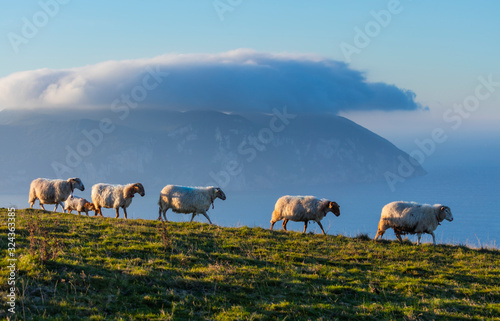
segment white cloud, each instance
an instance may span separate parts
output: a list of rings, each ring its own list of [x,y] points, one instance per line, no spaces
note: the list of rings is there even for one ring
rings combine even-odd
[[[415,100],[414,93],[386,83],[369,83],[362,72],[352,69],[344,63],[310,54],[262,53],[247,49],[240,49],[217,54],[170,54],[147,59],[108,61],[93,65],[62,70],[43,69],[15,73],[0,79],[0,106],[7,108],[108,108],[113,101],[131,92],[134,87],[141,84],[151,68],[162,73],[168,73],[168,77],[152,90],[141,103],[150,107],[178,110],[209,109],[228,111],[269,111],[273,106],[284,105],[296,112],[334,112],[356,110],[414,110],[422,108]]]

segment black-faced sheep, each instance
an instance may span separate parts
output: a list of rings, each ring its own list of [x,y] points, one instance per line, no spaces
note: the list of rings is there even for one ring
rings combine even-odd
[[[286,232],[286,226],[289,221],[304,222],[304,234],[306,231],[308,221],[312,220],[317,222],[325,236],[326,234],[320,221],[325,217],[328,212],[331,212],[337,216],[340,216],[340,207],[336,202],[332,202],[328,200],[315,198],[314,196],[290,196],[286,195],[279,198],[275,204],[275,208],[272,214],[271,225],[271,231],[274,225],[277,221],[283,220],[283,228]]]
[[[375,240],[382,236],[388,228],[392,228],[400,242],[402,242],[401,235],[408,234],[418,234],[417,246],[420,244],[421,234],[426,233],[432,235],[434,245],[436,245],[434,231],[443,220],[453,221],[453,217],[449,207],[438,204],[433,205],[425,204],[420,204],[412,202],[403,202],[393,202],[388,204],[383,207],[377,233],[375,237]]]
[[[30,187],[29,198],[30,208],[32,208],[37,198],[40,203],[40,207],[45,210],[43,204],[55,204],[54,213],[57,209],[58,205],[61,205],[64,213],[64,208],[62,202],[66,200],[73,192],[75,188],[84,191],[84,186],[82,182],[79,178],[70,178],[66,180],[57,179],[51,180],[43,178],[37,178],[31,182]]]
[[[126,208],[130,205],[135,194],[138,193],[143,197],[145,193],[143,185],[139,183],[124,185],[113,185],[100,183],[93,185],[91,193],[92,200],[96,210],[96,215],[98,214],[103,217],[101,207],[108,208],[114,208],[116,211],[115,219],[119,217],[119,208],[123,208],[125,219],[127,219],[127,213]]]
[[[73,209],[74,210],[78,211],[78,215],[81,215],[81,212],[85,212],[87,216],[89,216],[88,212],[91,211],[96,211],[94,204],[81,197],[76,197],[72,195],[71,194],[65,202],[65,206],[64,209],[69,213],[71,213]]]
[[[210,219],[206,212],[214,202],[217,197],[223,200],[227,199],[224,193],[220,188],[211,186],[209,187],[191,187],[172,185],[167,185],[161,190],[158,204],[159,206],[159,215],[158,220],[161,220],[163,214],[165,221],[167,221],[166,214],[167,210],[171,208],[173,212],[178,213],[191,214],[192,212],[191,223],[197,214],[203,214],[208,220],[212,224]]]

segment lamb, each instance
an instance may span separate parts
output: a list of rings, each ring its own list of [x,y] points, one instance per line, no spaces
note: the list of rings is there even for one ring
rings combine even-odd
[[[43,204],[55,204],[54,212],[56,212],[58,205],[62,207],[64,213],[64,208],[62,202],[66,200],[68,196],[72,195],[75,188],[84,191],[84,186],[80,178],[70,178],[67,180],[63,180],[59,179],[51,180],[43,178],[37,178],[31,182],[30,187],[29,198],[30,208],[32,208],[37,198],[40,203],[40,207],[45,210]]]
[[[226,196],[222,190],[218,187],[208,186],[210,187],[191,187],[172,185],[166,185],[161,191],[158,203],[159,207],[159,215],[158,220],[161,220],[163,212],[164,221],[168,221],[166,215],[167,210],[171,208],[173,212],[188,214],[192,213],[191,222],[197,214],[203,214],[208,220],[211,225],[212,223],[206,212],[209,208],[211,204],[214,209],[214,202],[216,198],[220,198],[221,200],[225,200]]]
[[[78,211],[78,215],[81,215],[81,212],[85,212],[87,216],[89,216],[88,211],[96,211],[96,209],[93,203],[89,202],[85,199],[80,197],[76,197],[72,195],[71,194],[65,202],[65,206],[64,209],[69,213],[71,213],[73,209],[74,210]]]
[[[378,227],[377,233],[374,239],[376,240],[383,235],[388,228],[392,228],[398,239],[402,244],[401,234],[418,234],[417,246],[420,244],[421,234],[426,233],[432,235],[434,245],[436,245],[434,231],[443,220],[453,221],[453,217],[449,207],[439,204],[432,205],[426,204],[420,204],[413,202],[404,202],[403,201],[390,203],[384,206],[381,213],[381,218]]]
[[[304,222],[304,234],[306,231],[308,221],[312,220],[317,222],[325,236],[326,234],[320,221],[325,217],[328,212],[331,212],[337,216],[340,216],[340,206],[335,202],[330,201],[326,199],[319,199],[313,196],[291,196],[287,195],[279,198],[275,204],[275,208],[272,214],[271,225],[271,231],[274,225],[277,221],[283,220],[283,228],[286,232],[286,226],[289,221]]]
[[[124,185],[113,185],[100,183],[93,185],[91,195],[93,203],[96,209],[95,216],[98,214],[103,217],[101,208],[114,208],[116,211],[115,219],[119,217],[119,207],[123,208],[125,219],[127,219],[127,213],[126,208],[130,205],[135,194],[139,193],[142,197],[146,194],[143,185],[139,183]]]

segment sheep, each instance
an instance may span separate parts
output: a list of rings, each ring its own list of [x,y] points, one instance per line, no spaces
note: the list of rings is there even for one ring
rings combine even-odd
[[[64,213],[64,208],[62,202],[66,200],[70,194],[71,196],[75,188],[84,191],[84,186],[80,178],[70,178],[67,180],[63,180],[59,179],[51,180],[43,178],[37,178],[31,182],[30,187],[29,198],[30,208],[32,208],[37,198],[40,203],[40,207],[45,210],[43,204],[55,204],[54,212],[56,212],[58,206],[60,204]]]
[[[197,214],[203,214],[208,220],[210,224],[213,224],[206,212],[209,208],[211,204],[214,209],[214,202],[216,198],[220,198],[221,200],[225,200],[226,196],[222,190],[218,187],[208,186],[210,187],[191,187],[172,185],[166,185],[161,191],[158,203],[159,207],[159,215],[158,220],[161,220],[163,212],[164,221],[168,221],[166,215],[167,210],[171,208],[173,212],[177,213],[192,214],[191,223]]]
[[[65,202],[65,206],[64,208],[69,214],[73,211],[71,210],[76,210],[78,213],[78,215],[81,215],[81,212],[85,212],[87,216],[89,216],[88,211],[96,211],[94,204],[81,197],[76,197],[72,195],[71,194]]]
[[[126,209],[131,203],[135,193],[139,193],[142,197],[146,194],[143,185],[139,183],[124,185],[114,185],[100,183],[93,185],[91,195],[93,203],[96,209],[95,216],[99,215],[103,218],[101,207],[108,208],[114,208],[116,211],[115,219],[119,217],[119,207],[123,208],[125,219],[127,219],[127,213]]]
[[[374,239],[375,240],[382,236],[388,228],[392,228],[398,240],[402,243],[401,234],[418,234],[417,246],[420,244],[421,234],[426,233],[432,235],[434,245],[436,245],[434,231],[440,223],[445,219],[451,222],[453,218],[450,208],[440,204],[431,205],[427,204],[420,204],[413,202],[391,202],[383,207],[377,233]]]
[[[313,220],[317,222],[325,236],[326,234],[320,221],[325,217],[328,212],[331,212],[338,217],[340,214],[340,206],[335,202],[330,201],[326,199],[319,199],[313,196],[291,196],[287,195],[279,198],[275,204],[275,208],[272,214],[271,225],[271,231],[274,225],[277,221],[283,220],[283,228],[286,232],[286,226],[289,221],[304,222],[304,234],[306,231],[308,221]]]

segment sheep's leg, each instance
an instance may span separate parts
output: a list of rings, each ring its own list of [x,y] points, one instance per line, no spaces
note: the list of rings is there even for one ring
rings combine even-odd
[[[162,217],[162,210],[160,206],[159,209],[159,216],[157,220],[161,221]]]
[[[125,207],[123,207],[124,215],[126,220],[128,217],[127,216],[127,212]]]
[[[417,233],[417,247],[420,243],[422,233]]]
[[[400,243],[403,243],[401,236],[399,233],[395,232],[396,236]]]
[[[306,233],[306,230],[308,221],[305,221],[304,224],[304,228],[303,233]]]
[[[115,218],[119,218],[119,207],[117,208],[115,208],[116,214]]]
[[[433,245],[436,245],[435,238],[435,234],[432,232],[428,233],[431,234],[433,239]]]
[[[42,203],[40,201],[40,206],[45,212],[45,209]]]
[[[270,230],[273,230],[273,225],[274,227],[275,222],[271,222],[271,226]]]
[[[167,209],[163,211],[163,216],[165,221],[168,222],[168,219],[166,217],[166,213],[168,209]]]
[[[196,215],[196,213],[193,213],[190,221],[191,223]]]
[[[98,213],[101,217],[103,217],[102,213],[102,209],[99,205],[99,207],[97,207],[97,209],[95,213],[95,215],[96,217]]]
[[[61,205],[62,211],[63,214],[64,212],[64,207],[62,203],[63,202],[58,202],[60,203],[56,203],[54,208],[54,212],[53,210],[54,214],[56,212],[59,205]]]
[[[208,219],[209,223],[213,225],[213,224],[210,219],[207,213],[203,212],[202,214]]]
[[[323,235],[327,235],[326,234],[321,223],[322,222],[317,221],[319,222],[317,222],[321,229],[323,233]]]
[[[283,222],[283,228],[286,232],[287,231],[286,226],[288,222],[288,219],[284,219]]]

